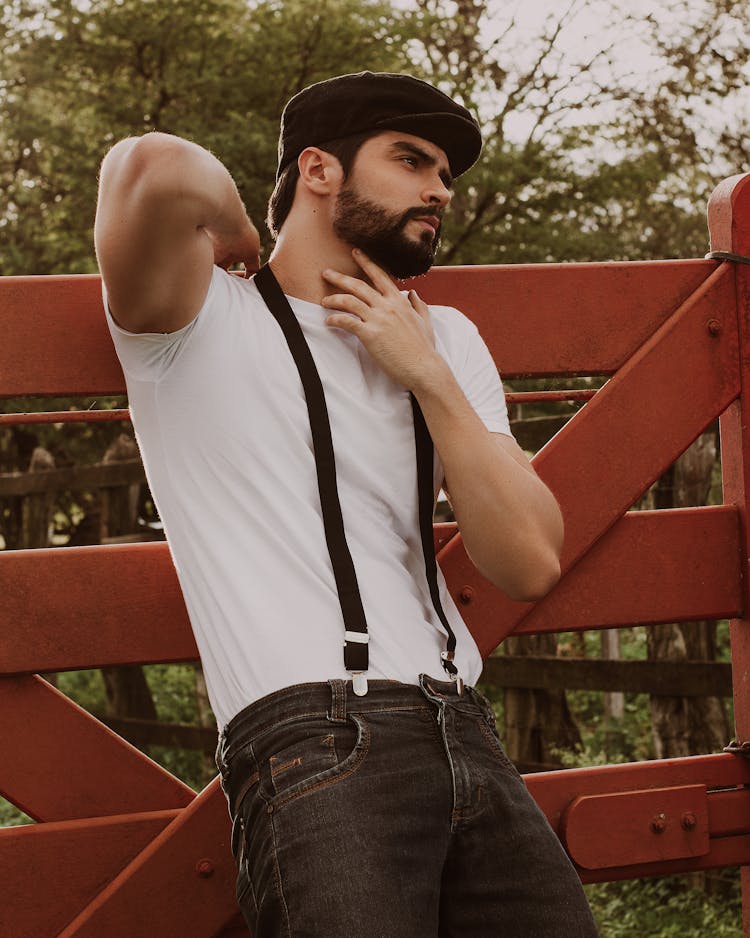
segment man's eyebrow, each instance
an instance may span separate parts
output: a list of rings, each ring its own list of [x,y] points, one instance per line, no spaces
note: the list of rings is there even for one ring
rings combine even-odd
[[[438,161],[436,157],[411,142],[405,141],[396,141],[390,145],[391,151],[398,152],[407,152],[421,159],[426,165],[431,166],[437,165]],[[448,169],[442,168],[439,173],[440,178],[446,187],[450,189],[453,183],[453,178]]]

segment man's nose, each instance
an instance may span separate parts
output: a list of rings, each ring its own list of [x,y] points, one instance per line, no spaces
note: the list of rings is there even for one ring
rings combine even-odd
[[[422,194],[423,201],[428,204],[434,204],[440,207],[441,210],[445,209],[449,203],[452,197],[452,192],[441,179],[437,178],[437,180],[425,188]]]

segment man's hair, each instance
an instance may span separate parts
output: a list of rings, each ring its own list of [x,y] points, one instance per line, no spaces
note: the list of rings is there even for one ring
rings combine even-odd
[[[266,224],[275,241],[292,207],[299,178],[299,171],[297,159],[288,165],[279,178],[269,200]],[[348,178],[358,151],[368,139],[382,132],[378,130],[362,132],[358,134],[332,140],[320,145],[319,148],[335,156],[343,168],[344,181]]]

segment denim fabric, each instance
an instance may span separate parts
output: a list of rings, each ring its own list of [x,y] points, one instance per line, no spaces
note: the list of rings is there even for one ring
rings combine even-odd
[[[290,687],[257,701],[235,717],[221,735],[216,756],[233,821],[232,845],[238,868],[237,899],[254,938],[524,938],[596,938],[597,932],[579,880],[560,843],[500,745],[490,704],[472,687],[459,696],[453,684],[422,675],[419,686],[371,680],[367,696],[355,697],[350,684],[339,680]]]

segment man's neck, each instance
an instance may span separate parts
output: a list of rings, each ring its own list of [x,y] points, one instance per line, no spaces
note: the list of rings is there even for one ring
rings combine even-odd
[[[268,262],[283,291],[289,296],[319,304],[324,297],[336,291],[322,278],[322,271],[329,269],[363,279],[363,272],[353,259],[350,246],[331,234],[326,236],[317,231],[308,231],[298,226],[283,226]]]

